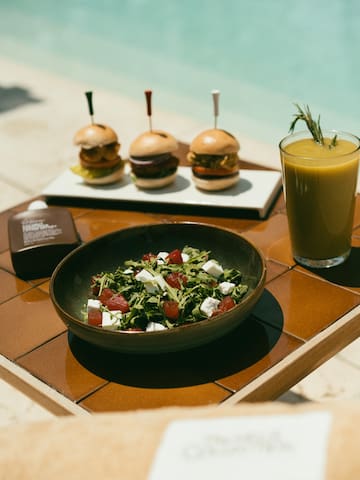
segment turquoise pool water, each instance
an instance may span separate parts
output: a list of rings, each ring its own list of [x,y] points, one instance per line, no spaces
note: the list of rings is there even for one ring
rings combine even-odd
[[[215,88],[221,91],[219,126],[233,130],[238,135],[247,135],[266,142],[275,143],[286,133],[294,110],[293,102],[308,103],[316,114],[321,113],[323,126],[360,133],[359,111],[360,101],[359,81],[360,65],[358,60],[360,4],[357,0],[305,0],[294,2],[287,0],[182,0],[112,0],[94,1],[0,0],[0,55],[86,82],[93,91],[99,85],[143,101],[144,88],[152,88],[154,92],[154,106],[187,115],[213,123],[210,91]]]

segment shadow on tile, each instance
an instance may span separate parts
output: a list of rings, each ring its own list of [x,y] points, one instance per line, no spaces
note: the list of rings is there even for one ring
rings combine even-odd
[[[268,354],[274,347],[282,334],[282,328],[275,328],[271,325],[260,322],[252,314],[242,325],[229,334],[215,341],[203,346],[180,352],[150,355],[136,355],[107,351],[89,344],[69,333],[69,345],[72,353],[82,365],[96,375],[113,382],[134,386],[148,388],[170,388],[196,385],[215,381],[238,372],[244,371],[258,362]],[[272,301],[277,303],[273,296]],[[248,375],[245,371],[243,375]]]
[[[360,247],[352,247],[352,249],[349,258],[342,264],[338,266],[327,269],[310,269],[308,270],[333,283],[343,286],[355,288],[360,288],[360,271],[359,267],[360,263]]]
[[[42,100],[33,96],[30,91],[25,88],[18,86],[14,86],[4,87],[0,86],[0,113],[14,109],[30,103],[37,103],[42,102]]]

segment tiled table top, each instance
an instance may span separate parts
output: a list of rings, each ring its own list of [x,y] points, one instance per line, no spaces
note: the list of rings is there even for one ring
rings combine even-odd
[[[189,220],[219,225],[236,231],[251,240],[262,250],[267,262],[268,274],[264,294],[246,323],[230,334],[208,345],[184,352],[154,356],[134,356],[104,351],[90,345],[68,333],[65,326],[57,315],[49,297],[49,279],[26,281],[17,278],[12,267],[7,238],[7,221],[10,214],[27,207],[23,205],[0,214],[0,349],[1,359],[0,368],[11,373],[22,390],[57,413],[120,411],[168,406],[189,406],[275,399],[305,376],[359,336],[360,330],[360,195],[357,199],[352,252],[348,263],[328,271],[313,272],[296,265],[291,256],[284,202],[280,195],[267,219],[214,217],[205,213],[200,216],[169,211],[147,212],[65,205],[71,212],[82,240],[86,241],[115,230],[140,224]]]

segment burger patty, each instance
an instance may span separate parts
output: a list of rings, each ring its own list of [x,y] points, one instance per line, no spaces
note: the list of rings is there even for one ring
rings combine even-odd
[[[131,166],[132,172],[135,176],[145,178],[161,178],[170,175],[176,171],[179,163],[179,159],[171,154],[169,153],[159,155],[144,157],[136,157],[134,156],[129,158]]]
[[[238,165],[239,159],[237,153],[233,153],[224,155],[216,155],[198,154],[194,152],[189,152],[187,156],[188,161],[190,162],[192,166],[200,166],[213,169],[218,168],[222,168],[231,170]]]
[[[194,176],[205,180],[212,180],[216,179],[234,177],[239,175],[239,170],[237,169],[230,171],[229,170],[227,174],[220,173],[216,173],[216,171],[221,169],[208,169],[204,168],[201,170],[196,168],[196,167],[192,167],[192,172]]]
[[[80,159],[88,163],[95,163],[106,160],[111,161],[117,158],[120,147],[120,145],[117,141],[109,144],[88,149],[82,148],[80,152]]]
[[[192,171],[194,175],[200,178],[222,178],[237,175],[239,171],[239,167],[237,166],[236,166],[231,169],[227,169],[219,167],[220,168],[211,168],[199,166],[198,167],[197,165],[192,167]]]
[[[122,158],[118,155],[116,156],[111,159],[107,159],[103,157],[96,161],[96,162],[86,160],[88,159],[82,155],[82,150],[80,153],[80,163],[82,167],[89,169],[107,169],[115,167],[119,164],[122,163]]]

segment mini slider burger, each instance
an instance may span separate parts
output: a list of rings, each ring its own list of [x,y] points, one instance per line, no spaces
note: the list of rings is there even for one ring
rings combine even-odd
[[[179,159],[173,154],[178,148],[178,143],[174,136],[162,130],[153,130],[151,122],[151,100],[152,90],[146,90],[145,93],[147,104],[147,112],[149,119],[150,130],[139,135],[131,144],[129,150],[129,161],[131,169],[131,176],[134,183],[137,187],[147,189],[154,189],[164,187],[172,183],[176,178]]]
[[[130,146],[129,154],[130,154],[129,160],[131,168],[132,179],[135,185],[141,188],[151,189],[163,187],[172,183],[176,178],[179,161],[172,153],[178,149],[178,144],[175,138],[169,133],[159,130],[152,130],[142,134],[135,139]]]
[[[74,138],[74,144],[80,147],[79,158],[79,164],[72,167],[72,171],[83,178],[84,182],[90,184],[101,185],[113,183],[120,180],[123,176],[125,163],[119,155],[120,146],[116,132],[109,126],[92,122],[91,124],[84,127],[77,132]],[[91,92],[86,92],[89,104],[90,113],[92,118],[93,113],[91,97]]]
[[[236,184],[239,179],[239,161],[238,152],[240,148],[239,143],[235,137],[225,130],[214,128],[205,131],[196,136],[191,143],[190,148],[187,158],[192,167],[192,179],[194,183],[199,189],[211,191],[224,190]]]
[[[226,131],[217,128],[217,118],[219,115],[219,98],[220,92],[213,89],[212,94],[213,99],[215,124],[213,129],[205,130],[194,138],[190,145],[190,149],[187,158],[192,168],[192,178],[195,185],[201,190],[214,191],[223,190],[229,188],[237,183],[239,179],[239,161],[238,152],[240,148],[239,142],[233,135]]]

